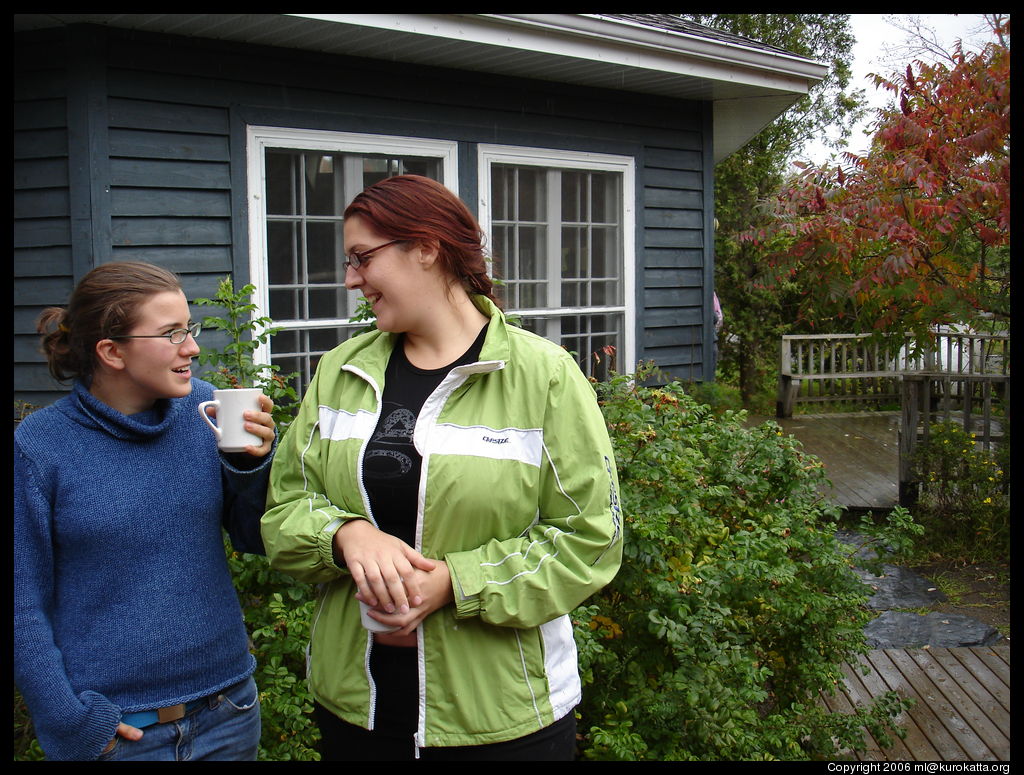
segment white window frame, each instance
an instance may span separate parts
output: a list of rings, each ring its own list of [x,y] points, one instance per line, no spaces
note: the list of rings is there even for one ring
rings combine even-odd
[[[250,282],[256,287],[252,302],[258,307],[254,315],[269,315],[269,291],[267,249],[267,219],[265,195],[266,179],[265,161],[267,148],[282,148],[340,153],[387,154],[397,156],[426,156],[441,160],[443,184],[458,195],[458,145],[455,141],[410,137],[250,125],[247,129],[246,151],[247,157],[247,187]],[[283,329],[302,329],[331,328],[352,324],[349,318],[319,319],[306,321],[275,321],[274,325]],[[271,363],[270,342],[257,346],[254,356],[260,363]],[[355,191],[348,197],[349,201],[359,192]]]
[[[491,169],[494,164],[615,172],[622,173],[622,259],[623,305],[598,308],[623,315],[623,351],[617,355],[617,371],[630,374],[635,370],[636,312],[635,288],[636,278],[635,231],[635,158],[628,156],[515,146],[480,144],[478,148],[478,166],[479,188],[478,217],[482,229],[489,239],[492,227],[491,186],[492,180]],[[545,317],[595,314],[595,307],[560,307],[532,313]]]

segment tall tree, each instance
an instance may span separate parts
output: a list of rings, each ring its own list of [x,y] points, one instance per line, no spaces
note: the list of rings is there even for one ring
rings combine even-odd
[[[808,168],[774,198],[771,224],[751,233],[749,244],[775,248],[770,260],[786,288],[790,277],[810,275],[825,280],[809,286],[802,308],[848,315],[862,329],[884,331],[914,330],[923,338],[932,324],[994,322],[1006,326],[1010,318],[1010,62],[1008,17],[993,17],[993,39],[979,52],[965,52],[958,41],[947,58],[930,63],[917,60],[889,78],[874,75],[875,83],[893,94],[892,105],[879,111],[871,146],[865,155],[843,154],[844,165]]]
[[[777,190],[786,176],[790,163],[810,139],[826,136],[825,128],[840,128],[840,140],[848,135],[853,124],[863,115],[863,90],[850,91],[853,37],[847,14],[683,14],[698,23],[747,37],[830,65],[828,76],[789,110],[740,149],[716,166],[715,201],[717,225],[715,241],[715,285],[726,317],[720,344],[722,374],[738,382],[745,406],[749,406],[768,369],[774,368],[780,334],[789,332],[801,294],[802,278],[796,277],[784,287],[768,288],[764,245],[740,241],[739,236],[768,218],[757,214],[756,204]]]

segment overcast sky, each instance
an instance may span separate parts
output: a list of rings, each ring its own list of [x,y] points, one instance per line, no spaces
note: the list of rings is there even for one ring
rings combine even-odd
[[[886,76],[897,69],[903,71],[913,56],[895,63],[886,56],[886,47],[898,46],[906,41],[907,34],[889,22],[894,19],[909,21],[911,14],[851,14],[851,25],[857,42],[853,49],[853,76],[850,86],[864,89],[871,106],[882,107],[890,98],[892,93],[876,88],[866,76],[873,72]],[[933,29],[938,42],[948,49],[957,38],[963,40],[966,48],[971,48],[971,42],[985,42],[990,36],[977,34],[979,28],[986,29],[982,14],[916,14],[923,26]],[[867,141],[863,131],[875,115],[869,112],[868,120],[853,132],[848,141],[848,149],[856,153],[866,150]],[[807,145],[801,156],[819,164],[827,162],[832,152],[821,143]]]

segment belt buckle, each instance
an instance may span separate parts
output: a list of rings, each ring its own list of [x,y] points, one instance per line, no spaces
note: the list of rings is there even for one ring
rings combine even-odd
[[[162,724],[179,720],[185,716],[185,704],[178,704],[176,705],[157,709],[158,722]]]

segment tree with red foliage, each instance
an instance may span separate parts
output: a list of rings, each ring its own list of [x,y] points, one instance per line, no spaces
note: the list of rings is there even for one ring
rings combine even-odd
[[[958,41],[947,62],[928,63],[916,61],[888,79],[873,75],[876,85],[893,93],[893,103],[879,111],[871,146],[865,155],[843,154],[844,165],[823,167],[801,166],[804,171],[783,188],[768,206],[775,216],[770,226],[747,233],[744,238],[768,247],[778,281],[796,276],[820,278],[808,287],[801,314],[811,322],[850,316],[864,330],[923,333],[933,324],[990,321],[1006,326],[1010,317],[1010,83],[1009,16],[992,17],[994,38],[978,53],[965,52]]]

